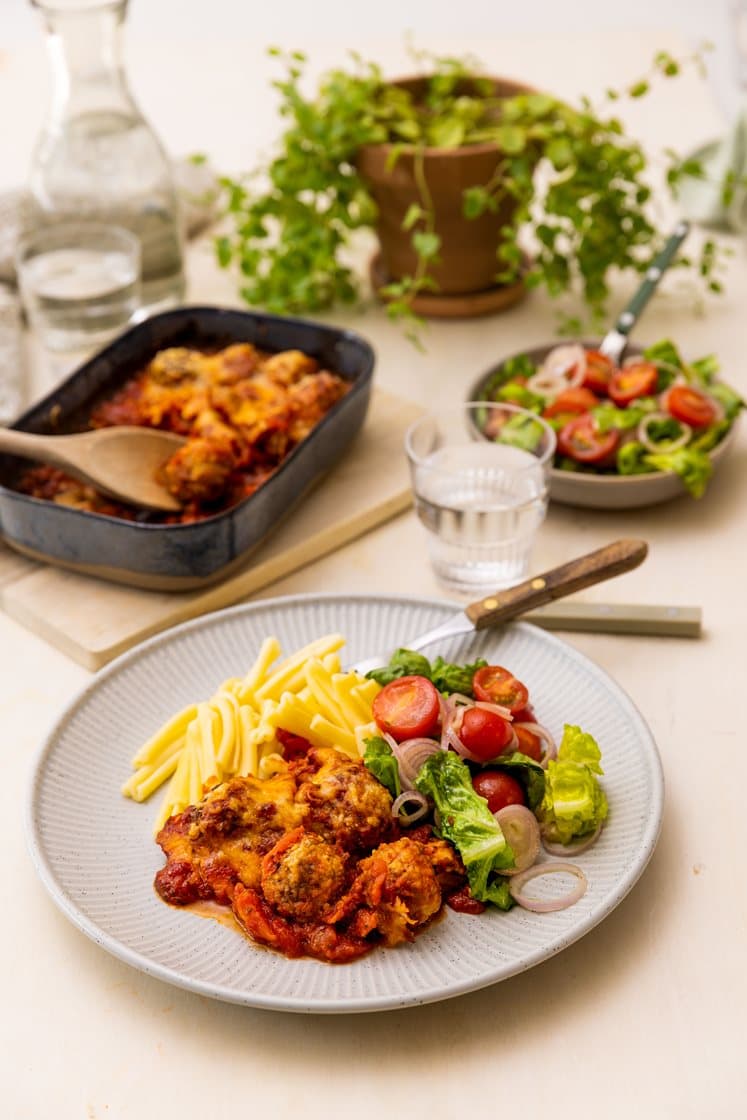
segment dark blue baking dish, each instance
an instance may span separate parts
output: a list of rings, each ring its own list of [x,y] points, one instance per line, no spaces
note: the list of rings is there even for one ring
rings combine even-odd
[[[172,525],[126,520],[78,510],[27,496],[12,488],[26,463],[10,455],[0,455],[0,532],[9,546],[37,559],[121,583],[154,589],[177,591],[197,588],[215,582],[246,561],[247,555],[267,537],[285,515],[338,460],[363,424],[370,398],[375,357],[371,345],[356,333],[327,325],[247,311],[209,307],[184,307],[157,315],[132,328],[102,350],[15,422],[14,428],[43,435],[78,430],[92,403],[113,393],[160,349],[178,346],[217,348],[238,342],[249,342],[266,351],[297,349],[315,357],[325,367],[351,381],[351,389],[292,452],[271,478],[248,499],[225,511],[195,523]]]

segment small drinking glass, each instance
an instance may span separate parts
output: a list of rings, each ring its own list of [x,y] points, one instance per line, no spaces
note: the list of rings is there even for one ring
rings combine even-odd
[[[16,259],[20,290],[30,325],[44,348],[57,354],[86,355],[115,336],[128,326],[140,305],[140,278],[141,252],[139,239],[129,231],[120,227],[88,222],[62,222],[40,227],[20,241]]]
[[[532,544],[547,511],[549,474],[556,445],[555,432],[546,422],[528,410],[504,403],[468,402],[441,414],[425,414],[411,425],[405,437],[416,511],[427,532],[430,559],[437,579],[448,590],[473,597],[516,584],[527,575]]]

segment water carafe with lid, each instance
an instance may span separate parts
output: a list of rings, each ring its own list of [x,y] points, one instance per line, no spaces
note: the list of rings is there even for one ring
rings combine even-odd
[[[43,19],[52,69],[53,83],[51,107],[32,159],[25,225],[31,229],[69,219],[86,220],[126,227],[140,238],[142,265],[142,303],[151,309],[179,302],[184,295],[184,277],[176,192],[170,162],[162,146],[132,98],[121,63],[121,34],[129,0],[30,0]]]

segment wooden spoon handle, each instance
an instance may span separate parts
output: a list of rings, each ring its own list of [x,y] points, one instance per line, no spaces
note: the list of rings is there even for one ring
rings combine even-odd
[[[631,570],[640,565],[647,555],[648,547],[644,540],[622,539],[528,580],[514,587],[487,597],[466,607],[465,612],[477,630],[500,624],[526,612],[599,582]]]
[[[64,457],[60,455],[61,447],[57,437],[50,437],[3,427],[0,431],[0,452],[12,454],[23,458],[34,459],[55,465],[64,464]]]

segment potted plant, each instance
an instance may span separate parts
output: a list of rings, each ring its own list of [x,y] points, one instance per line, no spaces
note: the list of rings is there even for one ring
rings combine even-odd
[[[664,240],[651,221],[647,158],[638,143],[626,136],[618,119],[595,110],[586,98],[576,108],[547,93],[482,75],[458,59],[429,59],[426,71],[414,80],[386,81],[379,66],[353,55],[351,67],[327,72],[309,97],[302,90],[305,56],[276,52],[286,64],[286,74],[275,83],[288,124],[278,153],[260,178],[221,180],[234,228],[216,240],[219,262],[239,267],[242,295],[249,304],[280,313],[312,313],[359,298],[359,278],[349,258],[351,240],[359,229],[373,229],[379,234],[378,286],[392,316],[411,318],[426,295],[461,301],[465,312],[474,296],[542,284],[555,297],[577,286],[593,320],[603,317],[612,271],[643,272]],[[710,290],[719,290],[717,247],[706,240],[698,262],[680,257],[679,266],[695,268]],[[679,164],[672,153],[666,179],[673,189],[683,176],[700,172],[692,162]],[[679,63],[662,52],[654,60],[655,73],[669,78],[679,72]],[[643,97],[650,83],[642,80],[627,93]],[[528,263],[523,246],[526,240],[532,244]],[[619,95],[608,90],[607,103]]]

